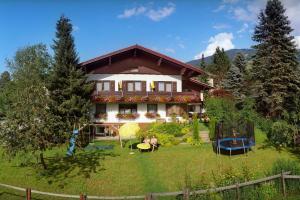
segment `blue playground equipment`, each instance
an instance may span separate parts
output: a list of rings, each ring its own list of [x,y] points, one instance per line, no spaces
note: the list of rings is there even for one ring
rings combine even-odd
[[[233,154],[240,154],[247,153],[255,144],[254,125],[253,123],[248,121],[239,120],[236,122],[224,122],[222,121],[217,124],[216,123],[215,134],[215,141],[214,145],[216,149],[216,153],[218,154],[222,153],[223,154],[229,154],[230,156]]]
[[[79,130],[78,129],[74,129],[72,133],[72,137],[71,135],[69,146],[66,154],[68,156],[72,156],[75,152],[76,143],[76,139],[79,133]]]

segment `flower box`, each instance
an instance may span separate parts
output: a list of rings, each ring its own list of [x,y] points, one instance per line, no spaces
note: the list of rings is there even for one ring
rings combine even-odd
[[[124,114],[118,113],[116,116],[117,118],[122,119],[132,119],[130,120],[135,119],[139,117],[139,114],[137,113],[132,113]]]
[[[145,115],[147,118],[152,119],[158,118],[161,116],[157,113],[151,113],[147,112]]]
[[[95,114],[94,117],[100,119],[106,120],[107,118],[107,113],[101,113],[99,114]]]

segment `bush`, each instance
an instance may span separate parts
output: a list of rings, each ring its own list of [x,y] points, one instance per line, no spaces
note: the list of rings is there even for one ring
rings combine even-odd
[[[297,132],[297,128],[295,126],[291,125],[284,121],[278,121],[272,124],[271,131],[268,132],[268,137],[271,143],[278,147],[285,147],[290,146],[293,144],[293,140],[294,136]]]
[[[182,130],[184,127],[184,125],[172,122],[170,123],[153,123],[148,130],[149,134],[159,133],[162,134],[167,134],[172,135],[176,137],[181,136],[185,135],[184,134],[182,131]]]
[[[214,118],[218,121],[223,120],[229,118],[233,118],[233,116],[237,113],[237,109],[235,108],[234,101],[228,99],[216,98],[212,98],[212,97],[207,99],[205,104],[206,110],[206,112],[210,119]]]
[[[209,136],[211,141],[215,140],[215,128],[217,121],[215,118],[211,118],[209,124]]]
[[[193,129],[193,138],[195,141],[199,141],[199,122],[197,118],[197,115],[193,115],[193,125],[192,123]]]

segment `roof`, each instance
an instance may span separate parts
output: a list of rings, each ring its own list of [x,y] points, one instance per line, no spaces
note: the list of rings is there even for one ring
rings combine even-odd
[[[189,80],[194,83],[204,87],[207,88],[211,89],[214,88],[214,87],[208,84],[202,82],[196,79],[192,78],[189,79]]]
[[[106,59],[118,54],[136,49],[140,50],[158,57],[158,58],[162,58],[162,59],[175,64],[183,67],[184,68],[191,70],[199,74],[205,74],[205,73],[202,69],[195,67],[191,65],[175,59],[160,53],[144,47],[136,44],[136,45],[129,46],[129,47],[118,50],[89,60],[80,63],[80,66],[86,66],[86,67],[90,64],[95,63],[104,59]]]

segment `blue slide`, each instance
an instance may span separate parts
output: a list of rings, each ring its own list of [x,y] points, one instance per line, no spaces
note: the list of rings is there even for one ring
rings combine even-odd
[[[73,130],[73,131],[72,135],[70,139],[70,143],[68,148],[67,153],[66,155],[68,156],[72,156],[75,152],[76,143],[76,139],[79,133],[79,131],[80,130],[77,129]]]

